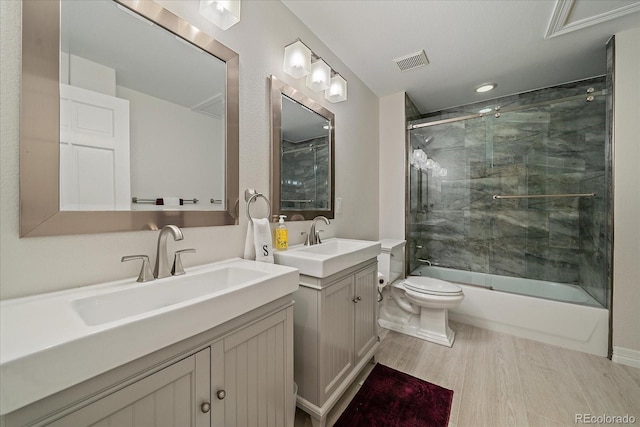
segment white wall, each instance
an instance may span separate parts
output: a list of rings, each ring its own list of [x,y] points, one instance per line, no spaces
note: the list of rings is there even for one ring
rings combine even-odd
[[[637,170],[640,163],[640,75],[640,27],[633,30],[622,32],[615,35],[615,49],[614,160],[614,249],[613,276],[613,334],[614,360],[640,367],[640,175]]]
[[[405,188],[406,184],[405,157],[406,142],[405,93],[402,92],[381,98],[379,110],[380,118],[380,156],[379,175],[380,197],[379,205],[380,213],[380,239],[405,239]]]
[[[225,135],[222,120],[158,98],[121,86],[117,86],[117,96],[130,102],[130,113],[131,195],[138,198],[152,199],[163,197],[176,197],[186,199],[198,198],[200,202],[196,205],[187,204],[189,208],[222,209],[222,205],[217,206],[209,203],[210,199],[224,199],[225,178],[224,147]],[[149,205],[137,205],[139,209],[149,208]]]
[[[343,199],[343,214],[337,214],[331,226],[325,226],[328,235],[368,239],[378,239],[378,98],[365,86],[282,4],[276,1],[249,1],[242,3],[242,21],[225,32],[200,20],[199,26],[240,55],[240,189],[253,188],[268,194],[270,175],[270,132],[267,76],[272,74],[316,100],[336,114],[336,196]],[[18,231],[19,215],[19,129],[21,38],[21,5],[19,0],[1,0],[0,5],[0,107],[1,113],[0,140],[0,298],[4,299],[80,286],[97,282],[137,276],[138,266],[120,262],[121,255],[141,253],[154,254],[157,232],[147,231],[20,239]],[[304,79],[296,82],[282,72],[283,47],[299,37],[348,80],[348,101],[332,105],[305,87]],[[247,222],[243,214],[239,226],[192,228],[184,230],[185,241],[170,244],[168,249],[194,247],[198,253],[183,257],[188,266],[242,255]],[[301,243],[300,231],[309,229],[309,222],[289,224],[291,243]],[[198,1],[171,2],[185,12],[197,15]],[[245,202],[241,195],[240,213],[245,211]]]

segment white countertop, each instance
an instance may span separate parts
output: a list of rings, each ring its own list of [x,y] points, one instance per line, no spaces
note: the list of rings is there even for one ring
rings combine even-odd
[[[59,391],[187,338],[212,328],[297,290],[299,275],[297,269],[235,258],[229,260],[186,269],[186,275],[141,283],[129,279],[0,302],[0,375],[1,379],[0,414],[6,414]],[[221,286],[206,294],[121,319],[91,326],[87,324],[73,307],[72,302],[84,298],[110,294],[129,289],[143,289],[163,284],[180,286],[181,280],[199,275],[206,280],[207,276],[228,267],[255,270],[263,273],[261,277],[232,286]]]

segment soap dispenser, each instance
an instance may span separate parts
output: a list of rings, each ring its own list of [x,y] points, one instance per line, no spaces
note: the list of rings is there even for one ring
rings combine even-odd
[[[275,246],[276,250],[283,251],[288,248],[288,230],[286,225],[284,222],[285,215],[279,215],[279,223],[275,230]]]

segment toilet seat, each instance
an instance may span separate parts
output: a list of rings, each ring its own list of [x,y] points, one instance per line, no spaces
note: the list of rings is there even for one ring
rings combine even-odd
[[[457,285],[443,280],[427,277],[417,276],[413,276],[406,279],[403,285],[407,290],[422,294],[440,296],[455,296],[463,294],[462,289]]]

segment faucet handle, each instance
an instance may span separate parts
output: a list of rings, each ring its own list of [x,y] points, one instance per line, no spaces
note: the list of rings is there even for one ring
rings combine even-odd
[[[305,246],[309,246],[310,244],[310,240],[309,233],[303,231],[303,232],[300,233],[300,235],[305,235],[305,240],[304,244]]]
[[[316,239],[315,239],[317,244],[321,244],[322,242],[320,238],[320,233],[325,231],[323,230],[317,230],[315,234],[316,234]]]
[[[182,263],[181,258],[181,254],[186,253],[194,253],[197,251],[192,248],[188,249],[184,249],[176,251],[174,255],[174,260],[173,265],[171,270],[171,274],[175,276],[180,275],[184,275],[185,273]]]
[[[131,255],[127,256],[123,256],[120,262],[124,262],[138,259],[142,259],[142,266],[138,277],[136,282],[145,282],[149,281],[154,280],[154,276],[150,266],[149,257],[146,255]]]

